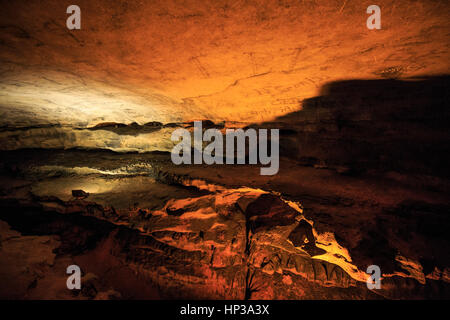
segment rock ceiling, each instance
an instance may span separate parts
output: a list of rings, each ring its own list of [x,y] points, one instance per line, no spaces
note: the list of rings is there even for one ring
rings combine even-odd
[[[66,9],[72,2],[55,1],[2,1],[0,16],[0,126],[24,126],[48,124],[59,124],[82,127],[110,121],[127,123],[156,121],[167,122],[203,119],[251,122],[266,121],[299,109],[303,99],[319,95],[321,87],[328,82],[345,79],[368,79],[384,77],[406,78],[449,73],[449,10],[447,1],[376,1],[381,8],[382,30],[368,30],[366,26],[366,9],[373,1],[336,0],[222,1],[179,1],[175,0],[153,1],[75,1],[81,8],[81,30],[67,30],[66,25]]]

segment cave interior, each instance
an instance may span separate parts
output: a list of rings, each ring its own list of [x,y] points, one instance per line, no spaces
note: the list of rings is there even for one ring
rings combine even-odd
[[[38,1],[0,1],[0,299],[57,299],[78,300],[101,299],[289,299],[450,299],[450,132],[449,128],[450,10],[447,1],[376,1],[381,10],[381,29],[371,30],[366,26],[368,1],[319,0],[236,0],[76,1],[81,11],[81,29],[67,29],[69,2],[53,0]],[[250,141],[242,164],[174,163],[170,154],[177,142],[170,138],[176,129],[193,134],[198,123],[202,133],[212,129],[223,134],[228,130],[278,130],[279,167],[275,174],[261,175],[263,164],[249,164]],[[81,268],[82,289],[68,290],[66,268],[74,264]],[[375,265],[381,270],[381,288],[367,287],[367,267]]]

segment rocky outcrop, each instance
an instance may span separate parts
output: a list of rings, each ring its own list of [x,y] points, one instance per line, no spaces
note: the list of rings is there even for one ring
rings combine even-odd
[[[226,189],[199,197],[171,200],[160,210],[150,210],[143,208],[117,210],[84,200],[63,201],[53,197],[38,197],[20,202],[3,199],[1,219],[6,221],[15,229],[27,234],[57,236],[61,244],[53,249],[60,258],[70,256],[86,273],[95,273],[86,284],[76,298],[115,298],[132,296],[132,290],[123,285],[116,276],[108,276],[105,281],[103,272],[119,264],[134,274],[130,281],[139,281],[148,289],[146,298],[271,299],[362,299],[381,298],[376,293],[368,290],[356,272],[347,272],[348,265],[340,265],[340,260],[328,261],[327,246],[318,247],[323,240],[309,221],[305,220],[299,207],[283,200],[278,196],[257,189],[243,188],[239,189]],[[401,276],[398,280],[389,280],[390,285],[382,292],[387,298],[399,295],[397,284],[403,281]],[[106,292],[107,288],[98,284],[97,278],[113,287],[116,293]],[[416,286],[421,286],[418,282],[410,282]],[[34,295],[31,287],[29,294]]]
[[[371,296],[338,266],[314,259],[306,252],[292,244],[287,238],[297,226],[300,213],[276,197],[264,192],[248,189],[236,189],[190,199],[171,200],[161,211],[151,211],[140,209],[125,213],[83,200],[63,201],[50,197],[38,197],[29,205],[3,200],[2,205],[2,218],[14,228],[30,234],[43,234],[58,235],[62,244],[54,251],[61,255],[74,254],[79,257],[100,250],[106,241],[115,248],[107,254],[121,261],[151,284],[159,288],[158,294],[163,297],[206,298],[296,298],[310,298],[308,288],[329,297],[325,287],[353,288],[351,292]],[[283,277],[275,287],[287,287],[276,291],[267,284],[267,278],[279,277]],[[85,296],[95,298],[97,290],[89,286],[82,290]],[[289,287],[294,283],[293,287],[301,283],[303,289],[296,294]],[[265,208],[265,214],[254,216],[260,211],[256,208]],[[82,268],[88,272],[90,262]],[[341,299],[351,293],[342,293]],[[265,219],[268,214],[275,219]],[[242,202],[249,202],[245,209]],[[178,209],[177,214],[171,214]]]
[[[382,176],[375,180],[340,174],[335,171],[302,166],[285,159],[277,179],[255,175],[250,166],[222,167],[201,166],[189,168],[173,166],[164,154],[121,154],[103,151],[61,150],[20,150],[2,153],[1,219],[23,234],[35,236],[57,236],[61,244],[54,250],[57,255],[54,266],[47,269],[64,268],[60,263],[79,263],[84,272],[95,274],[106,286],[73,297],[82,298],[115,297],[104,293],[113,288],[123,298],[194,298],[357,299],[388,297],[435,298],[446,297],[448,290],[448,253],[445,248],[448,205],[434,193],[417,192],[417,188],[396,184]],[[365,286],[367,265],[380,265],[385,285],[381,291],[371,292]],[[48,279],[46,273],[35,288],[27,291],[27,296],[37,296]],[[89,192],[89,198],[77,199],[72,196],[72,189]],[[395,197],[386,192],[386,186],[395,190]],[[54,292],[66,292],[64,286]]]

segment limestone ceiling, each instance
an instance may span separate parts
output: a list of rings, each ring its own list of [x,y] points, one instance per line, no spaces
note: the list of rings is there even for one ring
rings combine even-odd
[[[19,126],[53,123],[83,127],[106,121],[143,123],[151,121],[168,122],[206,118],[216,121],[266,121],[301,108],[301,100],[320,94],[320,87],[330,81],[359,78],[376,78],[393,75],[403,78],[450,73],[448,1],[395,1],[387,0],[367,1],[344,0],[214,1],[165,0],[157,1],[64,1],[58,0],[24,1],[1,1],[0,20],[0,125]],[[366,7],[375,3],[381,7],[382,30],[366,29]],[[66,7],[76,3],[81,9],[81,30],[67,30],[66,25]]]

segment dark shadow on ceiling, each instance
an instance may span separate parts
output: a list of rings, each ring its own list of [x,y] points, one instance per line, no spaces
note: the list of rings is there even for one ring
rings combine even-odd
[[[381,80],[348,80],[332,82],[323,86],[319,96],[301,101],[302,109],[256,126],[280,129],[280,155],[296,160],[305,165],[340,167],[345,171],[362,172],[369,170],[394,171],[406,173],[414,173],[446,177],[450,177],[450,141],[449,118],[450,112],[449,95],[450,75],[441,75],[402,80],[385,79]]]

